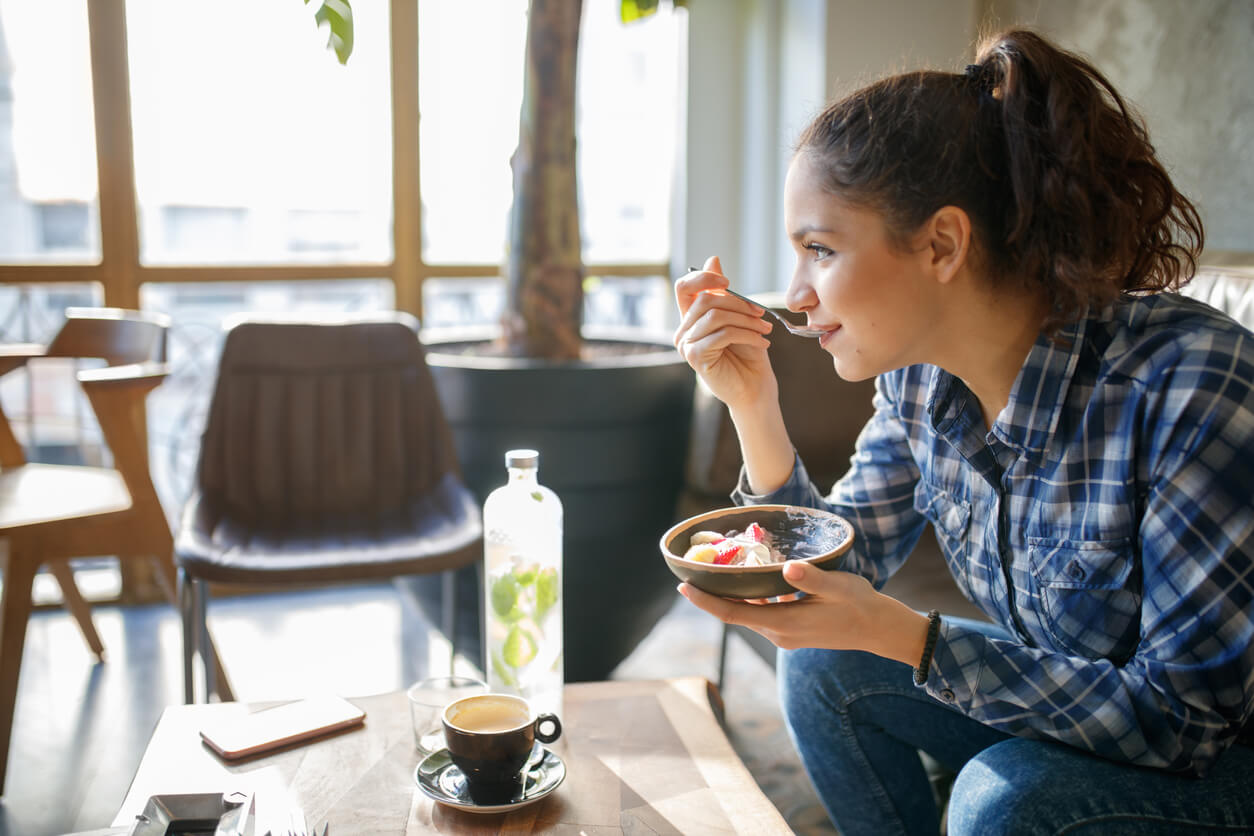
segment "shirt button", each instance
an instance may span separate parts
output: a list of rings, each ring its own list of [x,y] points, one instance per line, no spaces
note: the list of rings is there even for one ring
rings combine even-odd
[[[941,698],[946,702],[952,703],[955,699],[955,695],[953,691],[949,689],[943,689],[940,694]]]

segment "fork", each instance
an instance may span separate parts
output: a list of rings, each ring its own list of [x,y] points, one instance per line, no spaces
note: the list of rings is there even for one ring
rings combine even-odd
[[[818,338],[827,333],[825,330],[796,325],[790,322],[772,309],[761,304],[729,288],[721,288],[722,292],[740,299],[758,307],[761,307],[787,330],[794,335],[807,338]],[[690,272],[701,272],[700,268],[690,267]]]
[[[310,836],[307,821],[302,810],[297,807],[290,807],[287,812],[287,825],[280,831],[273,832],[270,836]]]

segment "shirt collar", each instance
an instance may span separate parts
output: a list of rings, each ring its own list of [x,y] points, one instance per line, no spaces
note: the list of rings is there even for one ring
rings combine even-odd
[[[1052,337],[1043,334],[1038,336],[1013,385],[1008,403],[993,428],[993,432],[1006,444],[1023,452],[1043,455],[1056,431],[1070,385],[1087,337],[1089,320],[1087,314],[1064,326]]]
[[[990,432],[1003,443],[1021,453],[1043,454],[1056,430],[1067,394],[1087,336],[1089,321],[1086,315],[1060,328],[1054,337],[1040,335],[1031,349],[1013,384],[1007,405],[995,422]],[[926,403],[935,430],[944,435],[963,432],[979,413],[974,397],[962,381],[938,367],[930,385]]]

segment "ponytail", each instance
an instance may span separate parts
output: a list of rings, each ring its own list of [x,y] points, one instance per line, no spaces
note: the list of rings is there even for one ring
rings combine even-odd
[[[1052,305],[1047,331],[1128,293],[1175,289],[1191,279],[1204,239],[1201,221],[1192,203],[1174,188],[1141,123],[1106,79],[1087,62],[1029,31],[1011,30],[987,41],[965,73],[915,72],[882,80],[826,108],[801,135],[797,152],[812,155],[827,176],[825,188],[851,202],[881,211],[899,247],[937,210],[949,204],[964,209],[972,220],[975,255],[995,283],[1017,282],[1043,292]]]

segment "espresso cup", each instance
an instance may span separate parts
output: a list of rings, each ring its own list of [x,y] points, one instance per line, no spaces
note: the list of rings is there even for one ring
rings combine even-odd
[[[465,776],[470,797],[477,804],[492,805],[509,803],[519,792],[536,739],[546,744],[557,740],[561,733],[561,723],[556,715],[547,712],[534,717],[527,701],[514,695],[492,693],[465,697],[450,703],[442,714],[446,745],[451,759]]]

